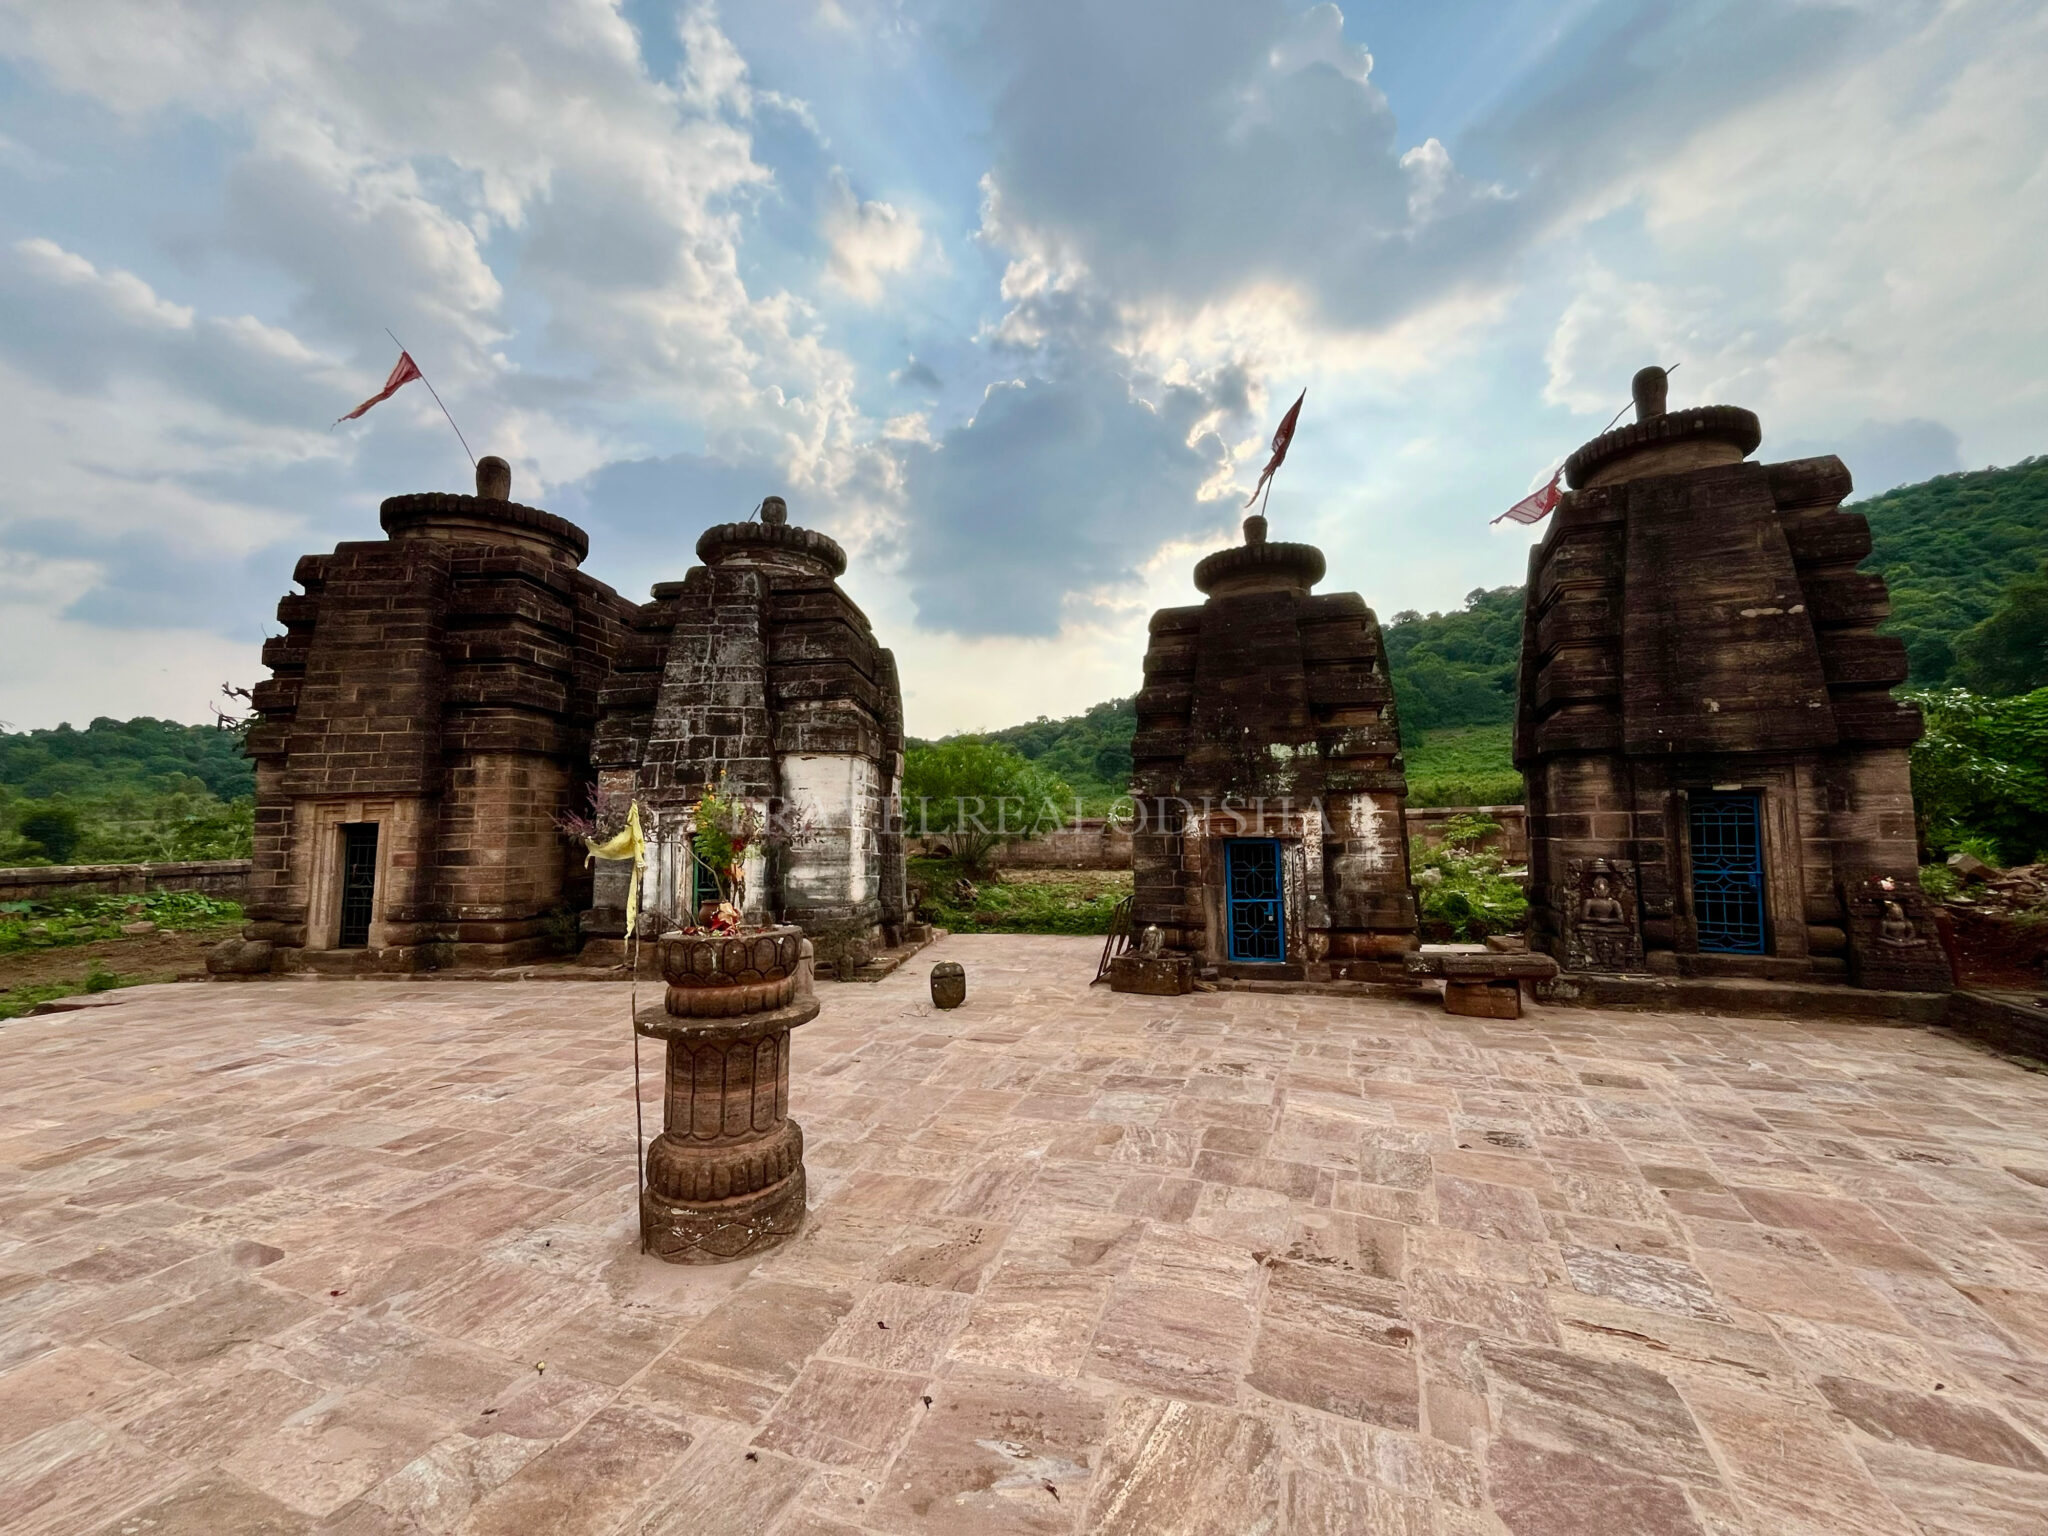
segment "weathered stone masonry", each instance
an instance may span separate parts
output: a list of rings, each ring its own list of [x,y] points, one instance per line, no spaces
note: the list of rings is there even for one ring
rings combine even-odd
[[[509,501],[509,468],[492,457],[478,464],[478,493],[393,496],[380,509],[386,540],[346,543],[300,561],[293,576],[304,592],[281,599],[277,614],[286,631],[263,648],[273,676],[254,690],[258,720],[249,737],[258,783],[251,899],[242,953],[219,968],[408,971],[446,964],[509,964],[561,948],[561,929],[586,902],[587,874],[554,820],[585,800],[597,695],[634,606],[579,569],[589,543],[581,528],[549,513]],[[349,911],[350,859],[364,865],[356,897],[370,905]]]
[[[1636,377],[1637,422],[1589,442],[1566,462],[1567,494],[1530,561],[1515,756],[1527,779],[1532,940],[1570,970],[1752,976],[1942,989],[1949,976],[1919,884],[1908,750],[1923,730],[1918,708],[1889,694],[1908,674],[1902,642],[1874,632],[1889,610],[1883,578],[1856,570],[1872,546],[1864,518],[1839,510],[1852,480],[1834,456],[1767,465],[1744,462],[1762,436],[1754,414],[1728,405],[1666,412],[1663,371],[1648,368]]]
[[[605,691],[594,753],[602,801],[609,812],[638,797],[653,845],[641,900],[653,910],[683,916],[704,892],[692,890],[684,838],[697,802],[714,788],[768,810],[797,807],[815,819],[816,836],[776,857],[751,860],[747,883],[747,918],[798,924],[814,939],[821,971],[859,964],[874,947],[898,942],[907,917],[899,799],[904,741],[900,685],[892,652],[878,645],[864,615],[835,582],[847,566],[843,550],[824,534],[790,525],[780,497],[765,501],[760,521],[714,526],[697,541],[698,565],[682,581],[659,584],[632,617]],[[601,871],[586,954],[604,955],[623,933],[626,871]]]
[[[1214,553],[1198,564],[1193,579],[1209,600],[1199,606],[1159,610],[1153,617],[1134,746],[1134,791],[1145,819],[1133,839],[1134,927],[1159,926],[1167,949],[1188,952],[1211,974],[1294,979],[1401,979],[1403,957],[1417,946],[1416,909],[1409,879],[1398,727],[1378,621],[1358,594],[1312,594],[1326,567],[1322,552],[1308,545],[1265,542],[1264,518],[1246,519],[1246,544]],[[1264,858],[1259,843],[1278,852],[1280,947],[1271,958],[1246,962],[1232,957],[1232,848]]]

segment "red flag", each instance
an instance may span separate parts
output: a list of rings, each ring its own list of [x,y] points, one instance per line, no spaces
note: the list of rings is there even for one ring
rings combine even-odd
[[[403,385],[413,380],[422,378],[421,372],[408,353],[402,350],[399,358],[380,392],[365,401],[338,421],[344,421],[358,418],[375,405],[389,398]]]
[[[1553,510],[1560,499],[1559,482],[1564,471],[1560,468],[1546,485],[1517,503],[1491,522],[1495,524],[1506,519],[1525,524],[1532,524],[1539,521]]]
[[[1293,436],[1306,391],[1305,388],[1280,422],[1271,442],[1271,457],[1261,474],[1253,492],[1244,506],[1250,507],[1258,498],[1261,491],[1284,461]]]

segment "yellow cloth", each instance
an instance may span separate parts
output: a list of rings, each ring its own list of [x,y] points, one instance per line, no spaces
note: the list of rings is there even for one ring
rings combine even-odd
[[[636,800],[630,804],[626,827],[602,844],[594,840],[586,839],[589,856],[585,862],[600,858],[611,860],[631,860],[633,865],[628,897],[625,937],[632,938],[637,925],[645,847],[638,804]]]

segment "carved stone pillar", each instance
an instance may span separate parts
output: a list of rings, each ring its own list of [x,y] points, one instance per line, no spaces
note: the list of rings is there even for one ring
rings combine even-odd
[[[802,1227],[806,1190],[801,1127],[787,1117],[790,1031],[818,1015],[816,999],[799,995],[803,934],[795,925],[742,935],[674,935],[660,940],[662,970],[668,984],[661,1009],[644,1008],[635,1025],[641,1035],[666,1042],[664,1129],[647,1148],[641,1217],[644,1248],[671,1263],[710,1264],[750,1258],[790,1238]]]

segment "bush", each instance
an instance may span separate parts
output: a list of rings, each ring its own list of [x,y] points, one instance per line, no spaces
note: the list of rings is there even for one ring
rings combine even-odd
[[[1417,893],[1423,936],[1429,942],[1480,942],[1489,935],[1520,931],[1526,917],[1527,898],[1520,880],[1505,876],[1500,855],[1477,845],[1501,829],[1487,817],[1457,816],[1447,822],[1442,843],[1432,850],[1419,839],[1411,841],[1411,869]]]
[[[1911,753],[1915,800],[1926,848],[1935,855],[1968,850],[2003,866],[2029,862],[2048,849],[2048,687],[2011,698],[1993,699],[1958,689],[1914,693],[1926,716],[1927,731]]]

